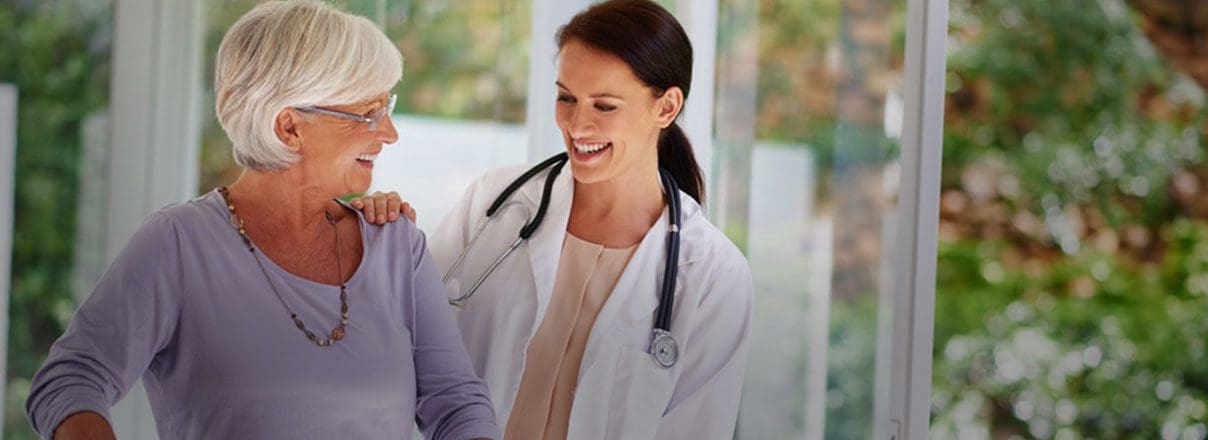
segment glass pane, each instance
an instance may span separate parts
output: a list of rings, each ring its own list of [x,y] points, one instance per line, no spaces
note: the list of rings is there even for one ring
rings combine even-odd
[[[905,1],[823,0],[721,1],[718,51],[714,187],[710,213],[727,234],[747,252],[755,279],[756,305],[748,369],[737,433],[743,439],[791,438],[868,439],[887,409],[891,278],[896,206],[898,146],[902,120],[901,99]]]
[[[490,168],[527,161],[527,137],[524,127],[528,69],[530,2],[519,0],[470,0],[453,3],[439,0],[405,1],[362,0],[345,3],[345,10],[374,19],[396,43],[405,58],[403,80],[395,91],[400,96],[393,119],[400,135],[398,143],[386,146],[376,161],[372,191],[398,191],[417,208],[420,227],[433,229],[471,180]],[[203,136],[200,192],[234,180],[240,171],[231,158],[229,141],[209,111],[208,126]],[[208,75],[212,78],[213,58],[225,30],[258,1],[251,0],[211,0],[208,4],[209,26],[206,52]],[[212,109],[212,99],[205,104]]]
[[[1197,48],[1208,7],[1201,2],[1103,0],[1088,2],[1056,2],[1045,0],[955,0],[951,4],[935,333],[932,436],[936,438],[1100,438],[1201,439],[1208,437],[1208,318],[1208,212],[1203,191],[1208,173],[1204,157],[1204,60]]]
[[[529,65],[530,2],[521,0],[475,0],[457,2],[455,6],[443,1],[413,2],[404,18],[387,29],[397,41],[407,60],[400,95],[400,113],[394,118],[400,134],[400,141],[384,150],[375,168],[373,190],[398,191],[416,207],[420,227],[432,231],[472,180],[491,168],[527,162],[527,133],[524,126]]]
[[[18,90],[18,112],[14,220],[3,438],[12,439],[35,439],[24,412],[24,401],[29,391],[31,377],[44,360],[51,343],[62,333],[76,306],[76,299],[86,294],[104,264],[101,245],[103,228],[97,220],[107,217],[102,204],[108,136],[109,67],[112,37],[113,2],[88,0],[0,2],[0,77],[0,83],[15,84]]]

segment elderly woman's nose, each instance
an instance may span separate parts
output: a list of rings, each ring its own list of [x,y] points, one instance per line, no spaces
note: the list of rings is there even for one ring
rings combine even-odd
[[[390,115],[386,115],[378,125],[376,132],[379,141],[380,141],[384,144],[394,144],[398,139],[398,133]]]

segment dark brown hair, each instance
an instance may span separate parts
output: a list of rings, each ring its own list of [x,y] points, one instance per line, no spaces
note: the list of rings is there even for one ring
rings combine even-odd
[[[693,60],[692,47],[687,35],[679,23],[670,13],[653,1],[645,0],[608,0],[594,5],[575,16],[556,33],[555,40],[560,49],[573,39],[618,57],[626,63],[640,80],[654,89],[659,96],[671,87],[680,87],[686,101],[690,90]],[[689,140],[677,122],[673,121],[658,137],[658,165],[670,172],[683,191],[699,203],[704,204],[704,181]]]

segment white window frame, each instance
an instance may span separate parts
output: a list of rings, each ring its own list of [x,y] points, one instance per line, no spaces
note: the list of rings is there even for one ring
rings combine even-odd
[[[13,84],[0,84],[0,329],[8,329],[8,325],[12,256],[13,232],[15,204],[15,169],[17,134],[18,89]],[[7,361],[8,345],[7,330],[0,335],[0,377],[7,377]],[[0,381],[0,396],[6,396],[6,381]],[[4,413],[4,402],[0,399],[0,413]]]
[[[899,197],[896,216],[899,221],[894,263],[893,327],[889,414],[877,437],[892,440],[929,438],[932,355],[935,300],[935,280],[943,130],[944,83],[946,74],[946,46],[948,15],[948,0],[907,0],[907,21],[904,74],[904,115],[900,160],[901,168]]]
[[[557,78],[556,63],[557,48],[554,40],[554,36],[559,27],[568,21],[578,12],[591,4],[589,0],[533,0],[531,8],[531,43],[525,119],[528,133],[528,153],[530,162],[537,161],[564,150],[563,140],[555,121],[554,106],[556,91],[554,84]]]
[[[113,260],[148,214],[168,204],[187,200],[195,195],[198,177],[201,113],[203,29],[205,25],[202,1],[182,0],[115,0],[110,101],[111,131],[105,194],[104,256],[107,264]],[[157,436],[149,404],[140,382],[110,412],[111,422],[119,438],[135,440],[154,440]]]

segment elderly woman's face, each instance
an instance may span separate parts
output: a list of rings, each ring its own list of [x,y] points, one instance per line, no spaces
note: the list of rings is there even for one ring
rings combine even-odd
[[[309,113],[301,121],[297,131],[301,160],[296,164],[305,174],[308,182],[314,182],[319,186],[340,194],[365,192],[369,188],[374,162],[385,144],[395,143],[398,134],[388,114],[381,118],[372,132],[369,128],[373,124],[320,113]],[[344,113],[368,116],[387,105],[388,93],[383,93],[372,100],[345,105],[322,106],[323,109]]]

